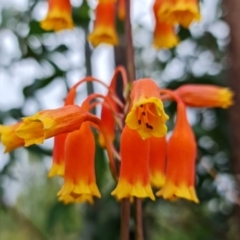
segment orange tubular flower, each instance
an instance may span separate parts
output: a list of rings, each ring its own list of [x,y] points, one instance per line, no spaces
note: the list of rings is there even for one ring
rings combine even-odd
[[[169,19],[172,19],[173,22],[178,23],[183,26],[183,27],[188,28],[190,24],[194,21],[199,21],[201,18],[201,16],[199,12],[198,0],[174,0],[174,4],[170,11],[170,14]]]
[[[116,45],[118,44],[118,40],[117,33],[115,29],[115,2],[112,0],[101,0],[98,4],[96,8],[96,19],[94,24],[94,28],[93,32],[87,37],[94,47],[95,47],[102,43],[104,43],[112,45]]]
[[[48,13],[45,19],[40,23],[41,27],[45,30],[49,30],[58,31],[66,29],[73,29],[74,26],[71,14],[72,10],[70,0],[50,0],[48,1],[49,7]]]
[[[126,15],[125,10],[125,0],[118,0],[118,16],[120,20],[124,21],[125,19],[125,13]]]
[[[107,96],[108,102],[108,103],[105,100],[102,105],[101,118],[102,121],[104,125],[105,129],[108,134],[109,139],[110,137],[111,142],[113,142],[115,138],[115,120],[111,108],[110,110],[110,106],[108,104],[111,104],[112,109],[116,108],[117,107],[115,102],[114,102],[110,96]],[[100,147],[105,147],[105,142],[102,133],[99,133],[99,144],[102,146]]]
[[[87,118],[91,118],[91,114],[88,113],[81,108],[75,105],[70,105],[64,107],[52,110],[47,110],[41,111],[32,116],[23,118],[23,122],[20,125],[16,130],[16,135],[25,140],[25,146],[29,146],[33,144],[38,144],[43,143],[44,140],[59,134],[70,132],[76,130],[80,127],[82,122],[86,120]]]
[[[153,46],[158,49],[165,48],[172,48],[176,46],[179,42],[179,39],[177,35],[175,34],[173,26],[165,22],[162,22],[156,19],[156,23],[153,35]]]
[[[130,112],[128,114],[126,118],[126,123],[128,126],[130,128],[137,131],[143,139],[145,139],[151,136],[162,137],[166,135],[167,129],[165,123],[168,118],[164,111],[163,105],[159,93],[159,89],[156,83],[151,79],[141,79],[134,82],[130,96],[131,100]]]
[[[102,121],[109,138],[113,142],[115,138],[115,125],[116,125],[114,116],[113,115],[113,110],[115,114],[116,113],[118,112],[118,107],[116,103],[113,99],[112,97],[112,93],[115,93],[116,87],[116,74],[115,74],[110,84],[108,93],[103,103],[102,102],[101,119]],[[106,147],[105,146],[104,138],[101,132],[99,135],[99,142],[102,147]]]
[[[162,0],[156,0],[153,6],[153,10],[156,23],[155,22],[155,27],[153,37],[153,44],[157,49],[166,48],[171,48],[177,45],[179,41],[179,39],[177,35],[175,33],[173,25],[172,25],[167,22],[162,18],[158,16],[158,12],[160,8],[162,5]]]
[[[188,28],[190,24],[194,21],[198,21],[202,18],[199,12],[198,0],[155,0],[161,2],[161,6],[158,11],[158,16],[163,19],[172,24],[179,24],[186,28]]]
[[[64,156],[64,151],[65,141],[68,134],[64,133],[65,134],[60,134],[56,136],[55,136],[54,140],[53,155],[53,163],[48,176],[50,177],[57,176],[55,175],[63,176],[64,174],[65,165]]]
[[[62,188],[58,193],[59,199],[67,203],[72,202],[80,202],[87,201],[91,203],[93,202],[92,196],[95,196],[100,198],[101,197],[100,193],[96,184],[94,164],[95,156],[95,139],[88,122],[84,122],[79,130],[69,133],[66,139],[65,148],[65,165],[64,184]]]
[[[57,175],[62,176],[64,175],[65,167],[65,163],[64,150],[67,133],[62,133],[64,134],[60,134],[54,137],[53,156],[53,161],[52,166],[49,172],[49,177],[52,177]],[[76,93],[76,87],[74,86],[75,87],[71,88],[66,97],[65,102],[65,106],[70,105],[74,105]],[[69,202],[71,202],[70,199]],[[67,203],[66,199],[65,200]]]
[[[166,152],[167,148],[166,137],[158,138],[154,137],[150,137],[149,139],[150,143],[150,154],[149,159],[150,177],[150,181],[152,186],[159,188],[163,186],[165,182],[165,178],[166,158]]]
[[[121,165],[119,182],[112,194],[119,200],[123,198],[128,198],[134,196],[140,198],[150,197],[153,201],[155,199],[150,185],[149,174],[149,139],[143,140],[135,130],[131,130],[126,124],[121,135],[120,145]]]
[[[24,140],[16,135],[15,131],[21,124],[21,122],[15,124],[7,126],[0,125],[0,139],[2,143],[5,147],[5,149],[4,153],[10,152],[11,151],[19,147],[25,146],[24,145]]]
[[[195,184],[195,168],[196,150],[197,152],[196,144],[193,132],[187,120],[185,105],[179,101],[178,106],[176,124],[172,135],[169,141],[167,151],[167,157],[166,182],[162,189],[156,193],[157,196],[161,196],[165,199],[174,199],[175,197],[184,198],[199,203],[198,199],[196,195],[194,186]]]
[[[222,87],[220,87],[212,85],[203,85],[191,84],[187,84],[180,87],[174,91],[182,100],[187,106],[196,107],[206,107],[210,108],[215,107],[227,108],[233,105],[233,93],[230,89]]]

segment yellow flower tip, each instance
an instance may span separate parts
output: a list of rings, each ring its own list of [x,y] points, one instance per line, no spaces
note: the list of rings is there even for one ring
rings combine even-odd
[[[137,131],[143,139],[145,139],[151,136],[160,137],[161,137],[165,136],[167,132],[167,128],[165,124],[164,123],[168,120],[169,116],[165,114],[162,102],[159,98],[153,97],[149,97],[151,98],[140,98],[138,102],[134,104],[131,110],[128,114],[125,121],[129,128]]]
[[[84,181],[78,181],[78,183],[76,184],[71,181],[69,181],[65,180],[65,182],[61,189],[58,193],[57,195],[59,196],[63,196],[71,194],[86,195],[94,196],[100,198],[101,198],[101,195],[97,186],[95,183],[87,183]]]
[[[184,183],[183,183],[178,186],[173,183],[170,181],[168,181],[163,187],[163,188],[156,193],[156,196],[161,196],[165,199],[169,199],[171,200],[177,198],[175,197],[181,198],[188,199],[186,200],[192,201],[196,203],[199,203],[199,201],[196,195],[196,194],[195,190],[193,186],[188,186]]]
[[[67,29],[73,29],[74,27],[73,21],[71,16],[69,12],[65,12],[60,10],[61,9],[55,9],[51,11],[50,11],[45,19],[42,21],[40,23],[41,28],[42,28],[47,31],[51,31],[51,30],[55,31],[59,31]]]
[[[164,186],[166,178],[165,175],[159,172],[153,172],[155,173],[151,173],[150,176],[150,181],[152,186],[158,188],[162,188],[160,187]]]
[[[1,125],[0,126],[0,140],[5,147],[4,153],[10,152],[11,151],[19,147],[24,146],[24,140],[18,137],[15,132],[16,128],[21,124],[19,123],[15,123],[17,124],[7,126]]]
[[[86,202],[92,205],[93,205],[94,201],[92,196],[91,195],[87,195],[75,194],[71,193],[71,194],[63,196],[59,196],[58,199],[58,200],[63,202],[64,204],[79,203],[86,203]]]
[[[21,138],[24,139],[25,142],[25,146],[29,146],[33,144],[42,144],[44,140],[44,135],[43,124],[41,121],[37,120],[36,121],[36,116],[31,116],[33,117],[29,117],[23,118],[23,121],[16,130],[16,135]]]
[[[186,4],[187,3],[180,2],[175,4],[172,6],[168,16],[170,18],[168,19],[170,23],[174,24],[178,23],[182,25],[183,27],[188,28],[192,22],[201,20],[201,16],[199,12],[199,8],[197,4],[197,3],[194,2]]]
[[[156,49],[160,49],[164,48],[169,49],[174,47],[178,44],[180,40],[178,36],[176,34],[172,33],[173,34],[163,34],[162,36],[158,36],[154,37],[153,41],[153,45]]]
[[[134,184],[131,184],[126,181],[122,180],[120,180],[117,186],[113,192],[112,191],[111,195],[115,196],[117,200],[120,200],[124,198],[130,198],[134,196],[134,197],[143,198],[149,197],[150,199],[155,200],[155,196],[154,196],[150,185],[149,184],[145,186],[142,183],[138,182]]]
[[[65,167],[64,164],[60,164],[54,163],[53,164],[49,172],[48,177],[50,178],[56,176],[63,176],[64,174]]]
[[[95,29],[90,35],[89,33],[88,39],[94,47],[96,47],[100,44],[103,43],[115,46],[118,45],[118,39],[117,34],[115,30],[115,29],[106,26],[102,26],[102,27],[95,28]]]
[[[219,100],[221,103],[221,107],[224,108],[228,108],[234,104],[233,98],[234,94],[229,88],[224,88],[220,90],[219,95]]]

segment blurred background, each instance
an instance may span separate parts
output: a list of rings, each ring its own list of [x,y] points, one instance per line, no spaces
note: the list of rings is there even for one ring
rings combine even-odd
[[[124,46],[122,42],[115,48],[105,45],[93,49],[86,40],[87,35],[93,26],[94,8],[97,2],[93,1],[72,0],[75,29],[56,33],[43,31],[38,24],[47,14],[47,2],[31,0],[0,0],[0,124],[11,124],[40,110],[61,107],[68,89],[75,83],[86,75],[92,75],[108,83],[114,70],[115,64],[124,64]],[[110,194],[115,185],[110,175],[104,151],[97,145],[96,166],[97,182],[103,197],[92,206],[85,204],[65,205],[57,201],[56,195],[63,181],[59,178],[48,179],[47,175],[51,164],[52,138],[43,144],[19,149],[8,154],[3,154],[4,148],[0,144],[0,240],[48,240],[119,240],[120,206]],[[198,143],[197,176],[197,191],[200,201],[198,205],[182,200],[170,202],[158,198],[155,202],[144,200],[144,231],[147,240],[230,240],[239,239],[239,231],[240,215],[237,215],[240,203],[235,179],[230,140],[230,125],[228,112],[221,109],[198,109],[190,108],[187,114],[195,132]],[[179,27],[178,32],[182,41],[177,47],[171,50],[157,50],[152,47],[152,34],[154,27],[154,19],[151,11],[153,0],[132,0],[132,22],[137,78],[150,77],[157,81],[160,87],[174,89],[185,83],[204,83],[224,86],[228,85],[227,76],[229,61],[227,54],[230,37],[230,26],[225,22],[226,10],[220,0],[200,0],[202,19],[200,23],[195,23],[187,30]],[[94,90],[103,93],[105,89],[92,84],[80,86],[78,94],[78,102]],[[175,104],[166,103],[166,111],[170,116],[168,123],[170,132],[174,125]],[[123,35],[123,25],[119,21],[117,25],[120,39]]]

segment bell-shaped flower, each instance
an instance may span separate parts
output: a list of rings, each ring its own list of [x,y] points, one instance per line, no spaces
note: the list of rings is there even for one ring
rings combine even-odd
[[[165,182],[166,166],[166,160],[167,146],[166,137],[158,138],[154,137],[150,137],[149,139],[150,143],[149,159],[150,179],[151,185],[155,187],[159,188],[163,186]]]
[[[165,123],[168,118],[169,117],[165,114],[163,104],[160,98],[159,89],[156,83],[151,79],[145,78],[147,79],[141,79],[134,82],[133,85],[130,96],[131,101],[130,106],[130,110],[126,118],[126,123],[130,129],[136,130],[140,135],[144,139],[145,139],[151,136],[162,137],[166,135],[167,129]]]
[[[115,102],[114,102],[110,96],[107,96],[108,102],[105,101],[102,103],[101,118],[104,124],[105,128],[108,133],[108,135],[111,141],[114,141],[115,137],[115,125],[116,125],[114,117],[111,109],[110,108],[109,104],[111,104],[112,109],[117,107]],[[104,137],[103,137],[102,133],[99,133],[99,142],[102,147],[105,147]]]
[[[161,190],[156,193],[157,196],[161,196],[165,199],[184,198],[191,201],[198,203],[198,199],[195,192],[195,164],[197,148],[194,135],[192,130],[189,124],[187,119],[185,106],[182,102],[178,102],[176,123],[174,128],[173,133],[168,143],[167,152],[166,182],[165,183]]]
[[[159,2],[158,16],[167,21],[168,23],[173,24],[179,24],[183,26],[184,27],[188,28],[191,23],[195,21],[199,21],[201,18],[201,16],[199,12],[198,0],[156,0],[154,1]]]
[[[101,196],[96,184],[94,163],[95,159],[95,140],[89,122],[83,122],[79,130],[74,131],[68,134],[65,143],[65,164],[64,183],[62,188],[59,192],[58,195],[61,200],[67,203],[73,201],[81,201],[85,200],[91,203],[92,196],[99,197]]]
[[[75,105],[68,105],[70,106],[65,106],[61,108],[50,110],[45,110],[38,112],[32,116],[23,118],[23,122],[20,125],[16,130],[16,135],[25,140],[25,146],[29,146],[33,144],[41,144],[46,139],[55,136],[59,134],[70,132],[79,129],[79,128],[84,120],[93,118],[94,116],[83,110],[82,108]]]
[[[112,45],[117,45],[118,43],[118,39],[115,24],[115,1],[113,0],[101,0],[98,4],[95,11],[96,15],[96,19],[95,19],[93,32],[88,36],[89,41],[91,42],[94,47],[98,46],[99,44],[104,43]]]
[[[158,15],[158,12],[161,2],[157,1],[156,0],[153,6],[153,11],[155,19],[155,26],[153,36],[153,46],[158,49],[165,48],[171,48],[177,45],[179,41],[179,39],[174,30],[174,26],[171,24],[170,24],[165,20]]]
[[[179,39],[174,30],[174,27],[171,25],[165,22],[162,22],[158,20],[156,20],[156,23],[153,35],[153,45],[156,49],[167,48],[172,48],[176,46],[179,42]]]
[[[181,99],[184,103],[185,105],[193,107],[206,107],[211,108],[216,107],[227,108],[233,105],[233,92],[228,88],[204,84],[206,85],[194,84],[187,84],[180,87],[174,91]]]
[[[62,133],[64,134],[59,134],[55,136],[54,136],[53,155],[53,160],[51,168],[49,172],[49,177],[52,177],[57,175],[62,176],[64,175],[65,167],[65,159],[64,150],[67,133]],[[76,94],[76,86],[74,85],[69,91],[66,97],[65,101],[64,106],[70,105],[74,105]],[[71,202],[69,198],[69,201],[64,200],[66,201],[64,202]]]
[[[5,147],[5,153],[9,152],[19,147],[25,146],[24,145],[24,140],[21,138],[17,136],[15,132],[17,128],[21,125],[21,122],[18,122],[18,123],[11,125],[6,126],[2,125],[0,125],[0,139],[2,143]]]
[[[150,145],[149,143],[149,139],[143,140],[140,136],[136,131],[131,129],[125,124],[121,137],[120,142],[120,150],[121,162],[120,175],[118,183],[116,189],[111,193],[119,200],[123,198],[129,198],[133,196],[140,198],[150,197],[153,201],[155,199],[151,187],[150,183],[149,168],[149,149]]]
[[[42,28],[49,31],[49,30],[58,31],[66,29],[73,29],[74,26],[72,18],[72,9],[71,5],[70,0],[48,0],[48,12],[46,17],[40,24]]]
[[[124,87],[125,88],[127,84],[126,73],[125,69],[123,67],[119,66],[115,69],[115,70],[114,74],[112,78],[109,86],[107,95],[104,99],[103,103],[100,105],[102,105],[101,114],[101,119],[109,138],[113,142],[115,138],[116,123],[119,123],[117,117],[120,108],[123,110],[124,106],[121,101],[117,96],[116,93],[118,74],[120,73],[121,75]],[[99,135],[99,142],[102,147],[106,147],[105,146],[104,138],[101,132]],[[122,122],[122,119],[119,120]]]

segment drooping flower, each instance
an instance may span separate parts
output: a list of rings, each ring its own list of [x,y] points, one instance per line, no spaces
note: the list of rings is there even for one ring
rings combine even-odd
[[[112,45],[117,45],[118,43],[118,39],[116,30],[115,25],[115,2],[112,0],[107,1],[103,0],[98,3],[98,4],[96,8],[96,18],[94,23],[94,27],[93,31],[88,37],[89,40],[92,44],[95,47],[102,43],[104,43]]]
[[[49,9],[46,17],[40,24],[42,28],[48,31],[50,30],[57,31],[63,30],[66,29],[73,29],[74,26],[71,14],[72,14],[72,9],[71,5],[70,0],[48,0]]]
[[[193,21],[199,21],[201,18],[201,16],[199,12],[198,0],[174,0],[173,6],[172,7],[169,13],[169,19],[172,19],[173,23],[178,23],[183,26],[183,27],[188,28]]]
[[[95,156],[95,141],[94,136],[91,130],[89,122],[83,122],[79,130],[74,131],[68,134],[65,143],[65,163],[64,184],[58,195],[61,200],[67,203],[75,201],[87,201],[92,203],[92,196],[101,197],[100,193],[96,184],[94,164]]]
[[[166,181],[162,189],[156,193],[157,196],[161,196],[165,199],[184,198],[198,203],[198,199],[195,192],[195,164],[197,148],[193,132],[189,124],[187,119],[185,106],[182,102],[178,102],[177,117],[175,127],[172,135],[168,143],[167,152],[167,160],[166,177]]]
[[[5,153],[9,152],[19,147],[25,146],[24,145],[24,140],[16,135],[15,131],[21,124],[21,122],[18,122],[18,123],[11,125],[8,126],[0,125],[0,139],[2,143],[5,147]]]
[[[62,176],[64,175],[65,167],[65,156],[64,152],[65,146],[65,142],[67,137],[67,133],[62,133],[64,134],[60,134],[54,137],[53,154],[53,160],[51,168],[49,172],[49,177],[52,177],[57,175]],[[69,91],[66,97],[65,101],[64,106],[70,105],[74,105],[76,94],[76,86],[74,85]],[[68,201],[65,200],[66,204],[68,202],[71,202],[70,197]]]
[[[150,137],[149,139],[150,143],[149,159],[150,179],[151,185],[155,187],[159,188],[163,186],[165,182],[166,160],[167,146],[166,137],[158,138],[154,137]]]
[[[125,19],[125,15],[126,14],[125,10],[126,12],[125,7],[125,0],[118,0],[118,16],[120,20],[124,21]]]
[[[116,188],[112,193],[117,199],[128,198],[134,196],[140,198],[150,197],[153,201],[155,199],[150,185],[149,172],[149,139],[143,140],[140,136],[136,131],[131,129],[126,125],[125,126],[121,136],[120,145],[121,165],[119,181]]]
[[[80,127],[82,122],[86,120],[87,118],[91,118],[91,114],[88,113],[81,108],[75,105],[70,105],[60,108],[52,110],[45,110],[38,112],[32,116],[23,118],[23,122],[20,125],[16,130],[16,135],[25,140],[25,146],[29,146],[33,144],[41,144],[46,139],[54,136],[60,134],[70,132],[76,130]]]
[[[174,30],[174,27],[171,25],[165,22],[162,22],[158,20],[156,20],[156,23],[153,35],[153,46],[158,49],[165,48],[172,48],[176,46],[179,42],[179,39]]]
[[[156,0],[153,6],[153,11],[155,19],[155,26],[153,36],[153,44],[157,49],[166,48],[171,48],[177,45],[179,41],[179,39],[174,30],[174,26],[171,24],[170,24],[165,20],[159,16],[158,11],[162,3],[160,2],[163,0],[157,1],[159,0]]]
[[[118,109],[119,107],[116,102],[113,98],[113,93],[117,92],[116,91],[116,87],[118,68],[117,68],[110,83],[109,89],[107,95],[104,100],[102,104],[101,115],[101,119],[109,138],[113,142],[115,138],[116,116],[114,116],[114,113],[117,114],[119,110]],[[101,132],[99,135],[99,142],[102,147],[106,147],[105,146],[104,138]]]
[[[110,108],[109,103],[110,103],[112,108],[116,108],[117,107],[115,102],[114,102],[110,96],[107,96],[108,102],[105,101],[102,103],[101,118],[104,124],[106,130],[111,141],[114,141],[115,137],[115,125],[116,125],[112,110]],[[105,147],[105,144],[104,139],[102,134],[100,132],[99,137],[99,142],[102,147]]]
[[[62,133],[64,134],[60,134],[54,137],[53,157],[53,161],[52,166],[49,172],[49,177],[52,177],[57,175],[62,176],[64,175],[65,163],[64,158],[64,150],[67,133]]]
[[[228,88],[221,87],[212,85],[207,85],[191,84],[187,84],[180,87],[174,91],[182,100],[187,106],[196,107],[206,107],[210,108],[215,107],[227,108],[233,105],[233,92]]]
[[[191,23],[195,21],[199,21],[201,18],[199,11],[198,1],[196,0],[155,0],[159,2],[158,16],[162,19],[166,20],[168,23],[173,24],[179,24],[186,28],[188,28]]]
[[[153,136],[158,137],[162,137],[166,135],[167,129],[165,123],[168,118],[164,111],[164,109],[159,93],[159,89],[156,83],[151,79],[145,78],[147,79],[141,79],[134,82],[130,96],[131,102],[130,107],[130,111],[126,118],[126,123],[130,129],[136,130],[140,135],[144,139]]]

